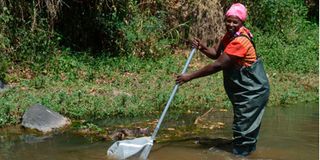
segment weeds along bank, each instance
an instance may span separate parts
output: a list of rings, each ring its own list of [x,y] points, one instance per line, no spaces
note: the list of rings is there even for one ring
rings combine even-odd
[[[185,41],[190,37],[199,36],[207,40],[208,44],[213,43],[223,31],[223,25],[218,26],[223,20],[223,8],[228,5],[230,1],[204,1],[177,3],[173,3],[169,1],[139,1],[111,2],[110,1],[84,2],[89,4],[80,4],[74,1],[69,3],[67,8],[64,4],[46,3],[37,0],[32,3],[19,1],[10,2],[1,1],[2,8],[0,18],[0,48],[3,55],[0,59],[0,72],[1,80],[6,82],[9,88],[0,91],[0,126],[19,123],[21,116],[26,108],[36,103],[40,103],[47,106],[60,113],[74,119],[94,120],[112,116],[139,116],[161,112],[173,87],[175,75],[181,71],[189,50]],[[283,1],[272,1],[262,0],[254,4],[247,1],[241,1],[249,6],[249,20],[246,25],[252,30],[259,54],[263,57],[271,85],[271,93],[269,106],[306,102],[318,102],[318,30],[319,26],[316,17],[309,14],[311,7],[300,1],[291,0]],[[211,76],[182,85],[170,109],[171,113],[182,113],[190,111],[204,111],[211,107],[229,108],[231,105],[224,92],[221,74]],[[203,56],[198,55],[193,59],[189,71],[198,68],[208,63]],[[219,18],[210,19],[212,26],[204,22],[199,15],[212,15]],[[199,27],[205,23],[207,30]],[[215,12],[208,9],[215,6]]]

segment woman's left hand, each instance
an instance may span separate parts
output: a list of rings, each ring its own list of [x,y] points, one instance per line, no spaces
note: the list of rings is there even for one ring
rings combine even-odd
[[[176,79],[176,84],[180,84],[181,85],[191,80],[192,79],[190,74],[180,74],[182,75],[178,75]]]
[[[205,46],[202,41],[198,38],[195,37],[192,41],[192,48],[196,48],[197,49],[202,50]]]

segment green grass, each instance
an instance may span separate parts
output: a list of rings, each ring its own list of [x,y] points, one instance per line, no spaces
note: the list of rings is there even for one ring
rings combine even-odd
[[[89,56],[82,56],[68,55],[64,54],[53,59],[43,71],[39,73],[34,73],[25,69],[18,73],[12,72],[9,77],[11,87],[4,91],[0,92],[0,126],[19,123],[21,117],[26,108],[38,103],[46,106],[74,120],[98,120],[113,117],[136,117],[161,113],[168,99],[173,88],[176,75],[181,72],[186,59],[183,54],[166,56],[156,60],[152,59],[143,59],[135,57],[117,58],[100,57],[95,59]],[[181,114],[190,111],[197,111],[202,112],[212,107],[223,108],[230,108],[231,105],[224,91],[223,87],[222,74],[218,74],[195,80],[181,86],[169,110],[173,114]],[[268,106],[275,106],[305,102],[318,102],[318,75],[314,73],[301,74],[299,73],[284,73],[277,71],[267,70],[271,86],[271,93]],[[210,62],[197,55],[193,60],[189,69],[191,71],[201,67]]]

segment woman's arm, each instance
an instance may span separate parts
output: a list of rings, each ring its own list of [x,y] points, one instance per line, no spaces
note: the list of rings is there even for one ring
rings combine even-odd
[[[209,58],[212,59],[216,59],[220,56],[221,52],[220,48],[219,50],[220,44],[221,42],[220,41],[213,47],[207,47],[200,39],[196,38],[194,38],[193,42],[192,40],[192,45],[193,47],[198,49]]]
[[[224,53],[213,63],[206,66],[201,69],[189,74],[184,74],[177,76],[176,83],[178,84],[182,84],[194,79],[202,77],[213,74],[217,72],[232,66],[236,61],[237,57],[228,55]]]

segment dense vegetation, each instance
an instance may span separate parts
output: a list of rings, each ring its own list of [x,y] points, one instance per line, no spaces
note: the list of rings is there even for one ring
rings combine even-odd
[[[175,2],[164,0],[138,0],[118,1],[104,0],[82,1],[60,1],[48,0],[16,1],[0,0],[1,9],[0,14],[0,80],[8,85],[8,89],[0,91],[0,126],[19,123],[21,115],[26,108],[36,103],[41,103],[73,119],[81,119],[92,120],[113,116],[138,116],[161,111],[167,100],[174,82],[174,76],[180,72],[189,50],[188,40],[196,35],[211,45],[224,33],[223,14],[232,1],[226,0]],[[272,88],[269,106],[304,102],[318,102],[318,70],[319,66],[318,51],[319,47],[318,36],[318,5],[316,1],[287,0],[283,1],[269,0],[250,1],[242,0],[241,2],[248,6],[249,18],[245,25],[253,32],[255,41],[259,54],[263,57]],[[197,80],[181,87],[173,105],[172,110],[178,113],[197,110],[202,111],[214,106],[228,108],[230,104],[223,91],[221,75],[217,75]],[[208,63],[201,55],[196,55],[190,67],[191,71]]]

